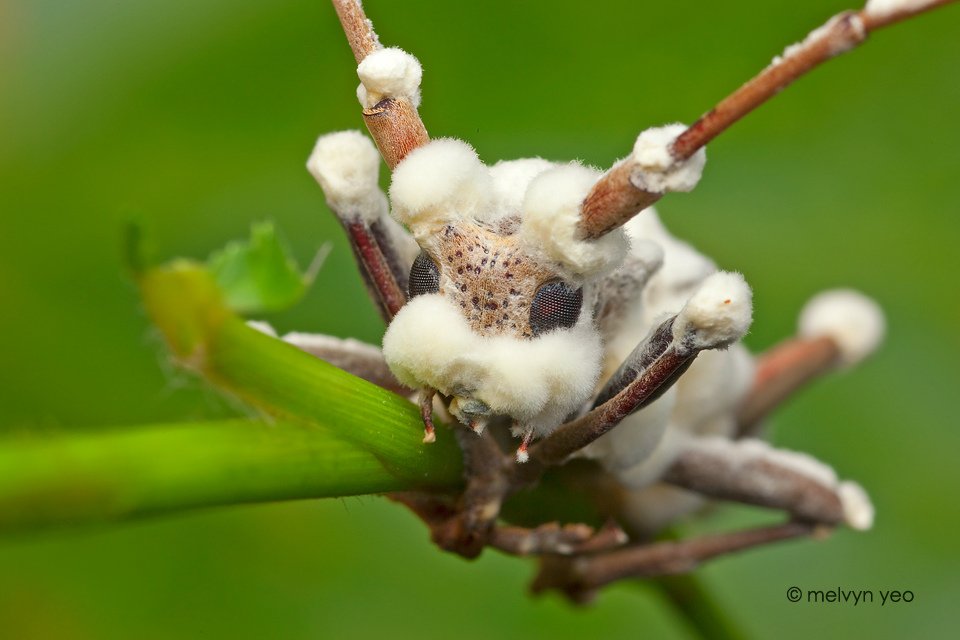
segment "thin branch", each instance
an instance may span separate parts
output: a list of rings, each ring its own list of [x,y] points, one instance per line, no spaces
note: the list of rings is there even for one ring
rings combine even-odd
[[[850,11],[836,15],[810,34],[803,42],[788,47],[783,54],[756,76],[724,99],[676,138],[669,150],[676,163],[683,162],[737,121],[761,105],[795,81],[824,62],[858,46],[875,30],[950,3],[955,0],[930,0],[926,2],[904,2],[901,9],[883,14],[865,9],[858,12]],[[582,238],[597,238],[622,225],[639,212],[657,201],[664,194],[647,191],[636,185],[634,176],[638,169],[631,157],[619,162],[600,179],[584,200],[581,211],[580,234]]]
[[[537,594],[547,590],[559,590],[576,602],[584,602],[590,599],[596,590],[615,581],[630,577],[652,577],[687,573],[709,559],[763,545],[811,534],[816,529],[808,523],[789,522],[781,525],[700,537],[689,540],[664,542],[627,547],[591,556],[566,557],[556,556],[544,558],[539,572],[532,586],[532,591]]]
[[[759,356],[753,386],[737,412],[738,437],[755,435],[764,419],[774,410],[806,384],[828,372],[834,370],[839,362],[840,352],[834,340],[829,337],[823,336],[814,338],[792,338],[781,343]]]
[[[429,137],[415,106],[406,99],[399,97],[388,97],[371,108],[362,110],[365,123],[387,165],[391,170],[412,150],[429,142]],[[382,47],[370,21],[366,16],[359,0],[332,0],[334,6],[351,49],[358,64],[368,55]]]

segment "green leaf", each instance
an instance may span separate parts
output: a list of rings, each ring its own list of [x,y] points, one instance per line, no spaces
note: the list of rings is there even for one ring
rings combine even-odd
[[[210,256],[208,266],[230,309],[241,314],[260,314],[281,311],[294,305],[303,297],[312,280],[313,267],[306,274],[302,273],[270,222],[252,225],[250,241],[244,242],[237,241],[229,244],[222,250]]]

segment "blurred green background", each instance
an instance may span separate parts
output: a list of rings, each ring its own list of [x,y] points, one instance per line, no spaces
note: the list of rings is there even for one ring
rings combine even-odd
[[[246,233],[251,222],[273,218],[304,265],[319,244],[331,239],[334,250],[304,304],[270,319],[280,330],[312,330],[378,342],[383,328],[363,290],[340,232],[303,164],[317,134],[361,126],[353,62],[330,5],[322,0],[0,1],[0,430],[48,432],[228,415],[237,410],[169,365],[121,268],[121,223],[132,216],[145,220],[157,255],[201,256]],[[811,452],[869,489],[878,509],[876,529],[864,535],[841,530],[826,542],[801,541],[716,561],[700,574],[741,627],[757,637],[861,636],[953,637],[960,586],[957,418],[960,298],[957,294],[960,182],[960,9],[952,7],[878,34],[865,47],[815,72],[710,145],[707,173],[695,194],[667,197],[659,209],[668,225],[729,268],[743,271],[755,289],[755,324],[747,343],[759,350],[791,332],[802,301],[821,288],[851,284],[877,297],[889,314],[889,340],[880,354],[857,371],[820,382],[775,417],[771,435],[779,445]],[[0,635],[6,638],[393,637],[688,637],[690,633],[648,587],[627,584],[606,591],[590,609],[574,609],[555,597],[530,599],[524,590],[533,566],[489,552],[472,564],[434,550],[421,523],[396,506],[372,497],[219,509],[92,530],[67,531],[0,541]],[[629,150],[639,129],[672,120],[689,121],[846,3],[841,0],[696,2],[394,2],[368,0],[366,7],[384,42],[414,51],[425,67],[423,118],[431,134],[467,138],[486,161],[531,155],[606,165]],[[910,604],[789,604],[784,593],[793,584],[805,589],[910,589],[916,596]],[[732,507],[695,529],[743,526],[772,520],[769,513]]]

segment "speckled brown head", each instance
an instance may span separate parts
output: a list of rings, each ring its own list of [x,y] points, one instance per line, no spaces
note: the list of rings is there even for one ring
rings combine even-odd
[[[593,392],[600,369],[602,343],[592,315],[594,283],[623,256],[603,241],[583,241],[573,236],[581,200],[599,174],[582,166],[530,159],[485,166],[465,142],[439,139],[418,148],[395,168],[390,193],[394,217],[407,226],[421,250],[409,272],[409,302],[396,314],[384,338],[384,357],[399,380],[415,388],[435,389],[452,398],[451,411],[467,424],[479,416],[509,416],[528,440],[531,433],[547,433],[580,408]]]
[[[423,250],[411,269],[409,297],[435,292],[449,299],[463,314],[472,330],[479,334],[488,336],[509,334],[521,338],[531,338],[548,330],[573,326],[579,318],[583,301],[582,288],[565,282],[556,271],[525,250],[516,233],[518,218],[510,218],[495,226],[485,225],[467,221],[447,224],[442,231],[422,243]]]

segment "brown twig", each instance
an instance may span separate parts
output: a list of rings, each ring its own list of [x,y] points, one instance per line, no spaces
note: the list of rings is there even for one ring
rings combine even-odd
[[[738,437],[756,435],[761,423],[772,411],[806,384],[835,368],[839,360],[840,352],[834,340],[829,337],[823,336],[814,338],[791,338],[777,345],[759,356],[753,386],[738,410]]]
[[[590,556],[565,557],[559,556],[545,557],[532,587],[534,594],[549,590],[558,590],[576,602],[584,602],[590,599],[597,589],[621,579],[631,577],[649,577],[678,574],[691,571],[708,559],[762,545],[811,534],[815,529],[812,524],[789,522],[781,525],[735,532],[705,536],[689,540],[632,546]]]
[[[687,159],[737,121],[764,103],[796,80],[824,62],[861,44],[870,32],[950,3],[955,0],[933,0],[925,5],[906,6],[901,10],[880,16],[870,14],[866,10],[845,12],[834,16],[800,43],[787,48],[783,55],[719,103],[676,138],[671,147],[671,155],[678,163]],[[580,234],[582,238],[597,238],[628,221],[632,217],[658,200],[663,194],[646,191],[635,185],[633,176],[639,170],[629,158],[619,162],[600,179],[584,200],[581,211]]]
[[[367,127],[388,167],[392,170],[410,151],[429,142],[429,137],[415,107],[407,99],[400,97],[385,98],[372,108],[363,110],[363,116]],[[358,64],[368,55],[382,47],[370,21],[366,16],[359,0],[332,0],[334,6],[351,49]]]

